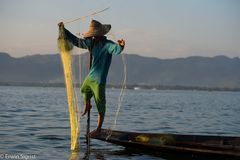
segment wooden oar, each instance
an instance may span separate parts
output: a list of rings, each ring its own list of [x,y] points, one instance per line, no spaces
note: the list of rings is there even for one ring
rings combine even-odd
[[[89,107],[87,113],[88,111],[87,118],[87,123],[86,136],[87,148],[87,152],[89,156],[90,152],[90,116],[91,104],[91,100],[88,100]],[[89,51],[90,55],[89,56],[89,71],[90,71],[92,64],[92,54],[90,49]]]

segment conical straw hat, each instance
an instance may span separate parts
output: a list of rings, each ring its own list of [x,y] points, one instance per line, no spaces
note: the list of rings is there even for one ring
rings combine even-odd
[[[98,36],[102,36],[106,34],[110,31],[111,27],[111,25],[109,24],[102,24],[99,22],[95,20],[92,20],[90,24],[89,29],[85,34],[84,32],[84,36],[85,38],[89,37]]]

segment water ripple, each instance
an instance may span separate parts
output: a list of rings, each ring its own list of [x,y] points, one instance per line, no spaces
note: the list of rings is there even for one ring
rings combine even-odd
[[[209,135],[221,135],[240,136],[240,109],[239,105],[240,99],[240,92],[217,92],[195,91],[156,91],[144,90],[136,91],[127,89],[124,99],[118,118],[116,127],[117,130],[163,133],[198,134]],[[68,159],[70,156],[70,139],[69,116],[67,105],[65,90],[64,88],[4,87],[0,87],[0,107],[1,111],[0,116],[0,152],[13,153],[36,153],[39,159]],[[97,157],[102,157],[102,159],[165,159],[163,158],[142,154],[140,152],[128,151],[121,147],[100,141],[92,140],[91,145],[92,152],[91,156],[93,160]],[[113,124],[118,102],[119,90],[107,90],[107,109],[105,121],[102,127],[107,128]],[[85,143],[86,123],[86,117],[81,118],[80,139],[81,156],[84,157]],[[97,122],[97,111],[94,103],[91,114],[91,130],[95,129]]]

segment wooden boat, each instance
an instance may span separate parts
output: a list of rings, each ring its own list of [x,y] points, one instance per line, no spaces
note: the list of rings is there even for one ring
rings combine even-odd
[[[112,131],[110,138],[109,136],[109,131],[103,128],[99,136],[91,137],[92,138],[100,140],[127,147],[132,147],[146,151],[155,151],[165,153],[181,153],[186,154],[207,156],[216,157],[224,157],[228,159],[240,159],[240,137],[221,136],[195,135],[189,135],[167,134],[145,133],[130,132],[116,131]]]

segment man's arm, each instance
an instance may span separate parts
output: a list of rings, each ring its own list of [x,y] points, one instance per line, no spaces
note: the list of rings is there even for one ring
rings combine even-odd
[[[118,44],[111,41],[109,46],[107,47],[109,47],[108,50],[110,54],[118,55],[119,54],[122,52],[125,46],[125,42],[122,38],[121,40],[118,40]]]
[[[121,46],[122,50],[124,49],[125,45],[125,40],[122,39],[117,41],[120,46]]]
[[[69,31],[66,29],[65,28],[63,22],[61,22],[57,25],[59,26],[59,30],[63,31],[66,37],[73,45],[78,47],[81,48],[86,49],[90,49],[90,48],[92,41],[90,38],[86,39],[79,38],[74,35]]]

